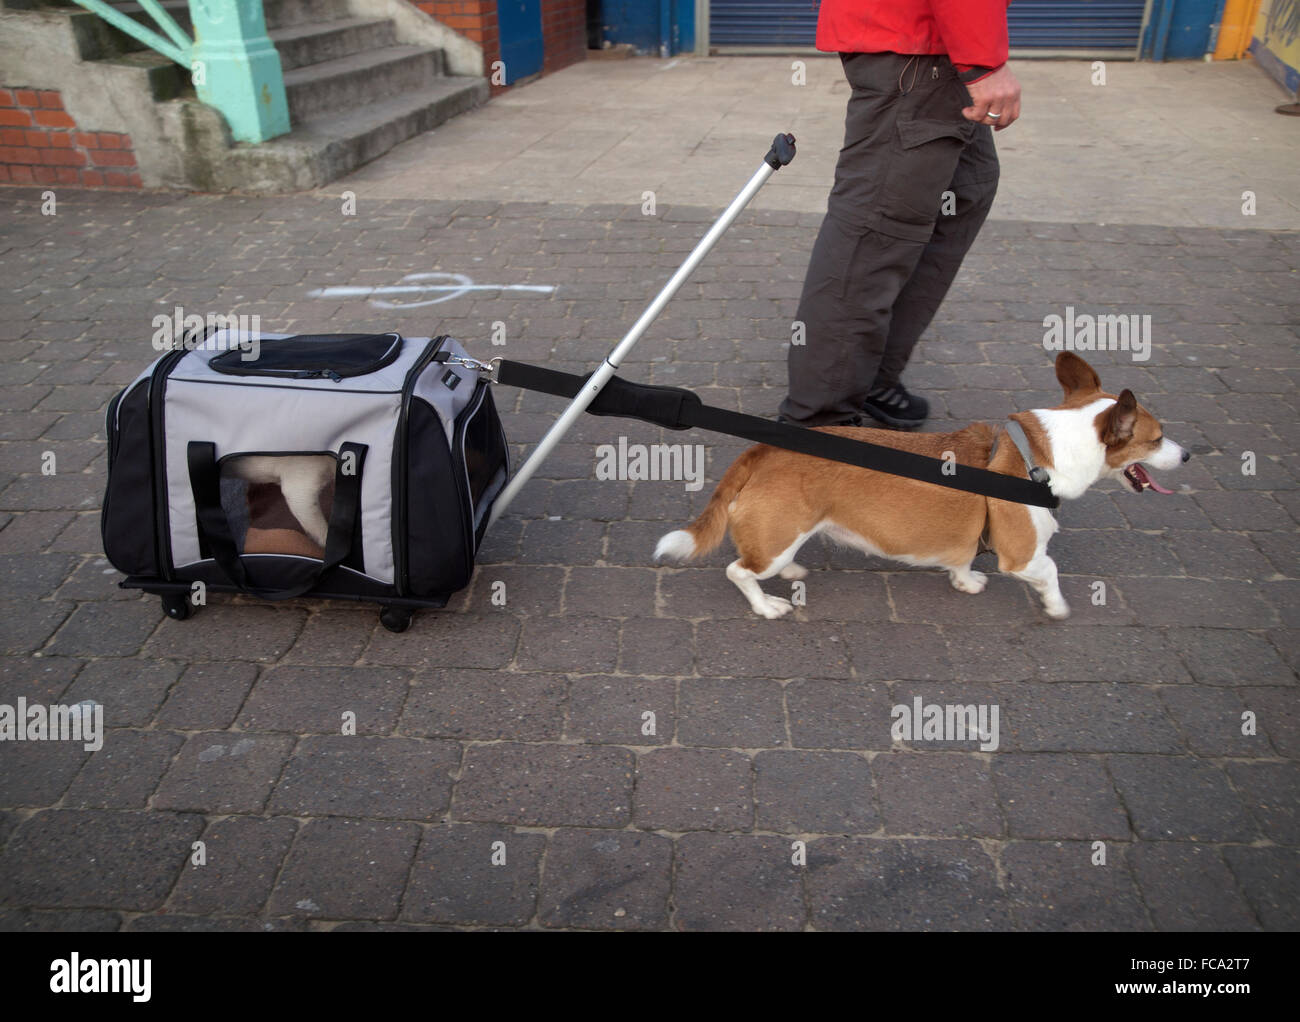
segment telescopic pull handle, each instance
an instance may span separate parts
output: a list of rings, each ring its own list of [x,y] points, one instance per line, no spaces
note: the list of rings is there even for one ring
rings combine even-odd
[[[784,133],[776,135],[769,151],[764,158],[765,162],[775,170],[789,164],[796,154],[795,138],[792,134]]]

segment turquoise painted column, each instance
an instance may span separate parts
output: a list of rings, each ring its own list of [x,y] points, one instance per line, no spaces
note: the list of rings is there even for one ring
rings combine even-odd
[[[200,100],[220,110],[226,118],[235,141],[257,143],[286,133],[291,129],[279,55],[267,34],[261,0],[188,0],[195,38],[191,68],[195,89]]]

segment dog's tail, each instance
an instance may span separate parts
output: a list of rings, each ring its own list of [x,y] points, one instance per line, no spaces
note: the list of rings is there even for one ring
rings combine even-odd
[[[676,561],[686,561],[709,552],[718,546],[726,534],[728,522],[728,506],[748,481],[753,471],[753,460],[761,453],[761,448],[754,448],[743,453],[726,472],[701,515],[685,529],[668,533],[659,540],[653,557],[657,561],[667,558]]]

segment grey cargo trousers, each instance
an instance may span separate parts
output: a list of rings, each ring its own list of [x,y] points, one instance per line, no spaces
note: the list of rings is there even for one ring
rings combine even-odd
[[[827,211],[813,249],[796,318],[803,326],[803,344],[791,343],[788,360],[789,391],[779,411],[785,419],[806,427],[844,421],[861,414],[864,398],[874,385],[896,385],[917,341],[934,316],[985,219],[996,193],[999,169],[991,128],[965,120],[960,111],[972,102],[948,57],[876,53],[840,55],[850,88],[845,131]]]

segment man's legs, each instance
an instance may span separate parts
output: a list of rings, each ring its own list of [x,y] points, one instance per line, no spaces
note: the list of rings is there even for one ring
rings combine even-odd
[[[955,197],[955,209],[951,215],[940,215],[933,233],[912,273],[893,304],[885,349],[875,380],[875,386],[886,387],[897,385],[918,339],[932,320],[985,220],[997,192],[999,165],[990,127],[977,126],[975,139],[964,148],[950,187]]]
[[[784,419],[809,426],[845,421],[858,415],[888,351],[894,307],[923,259],[935,228],[943,191],[953,183],[963,150],[977,129],[960,115],[969,98],[946,58],[856,53],[842,58],[852,91],[846,116],[846,133],[825,218],[812,253],[797,316],[804,329],[805,344],[792,344],[789,356],[789,392],[780,409]],[[898,347],[903,365],[915,339],[900,327]],[[919,292],[908,321],[920,318],[921,297],[934,292],[932,286]],[[938,261],[946,264],[955,242],[939,245]],[[947,279],[949,284],[960,262],[960,254]]]

